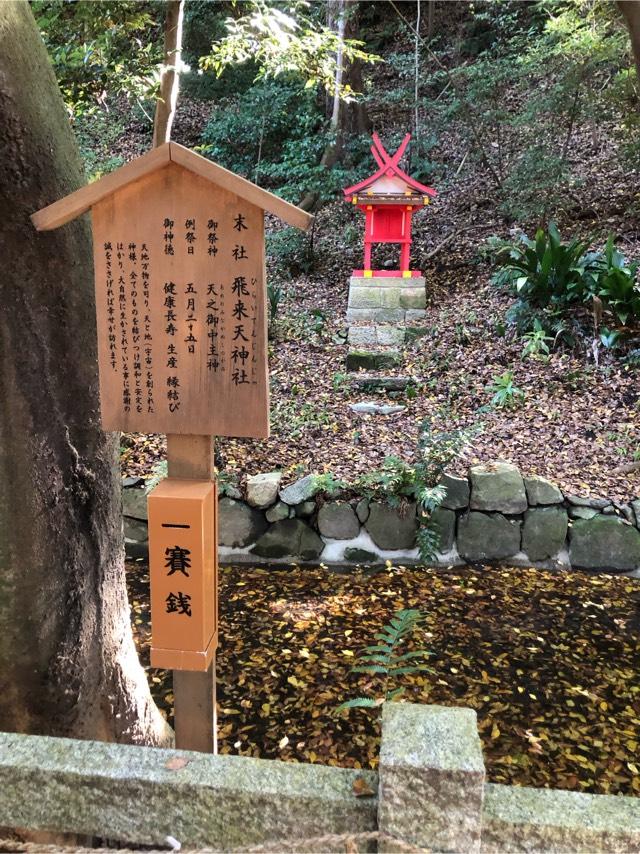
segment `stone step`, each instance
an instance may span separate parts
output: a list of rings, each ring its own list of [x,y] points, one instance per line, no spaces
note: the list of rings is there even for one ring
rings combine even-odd
[[[421,380],[418,378],[403,376],[398,377],[394,376],[381,376],[365,374],[363,375],[358,375],[353,381],[357,387],[366,390],[404,391],[408,386],[418,384]]]
[[[349,408],[355,413],[363,415],[386,415],[397,414],[406,410],[406,407],[401,405],[385,404],[374,401],[364,401],[357,403],[349,404]]]
[[[397,350],[389,350],[383,351],[378,351],[356,350],[351,351],[347,354],[346,363],[347,371],[357,371],[361,369],[371,371],[382,370],[399,366],[402,362],[402,354]]]

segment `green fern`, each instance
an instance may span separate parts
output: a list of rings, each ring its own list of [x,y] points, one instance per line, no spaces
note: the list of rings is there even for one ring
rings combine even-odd
[[[364,648],[351,672],[383,677],[382,694],[375,698],[361,696],[338,705],[337,712],[354,708],[374,708],[379,706],[385,701],[393,701],[403,693],[404,687],[392,684],[400,677],[426,671],[434,671],[423,663],[411,663],[424,658],[430,653],[424,650],[400,652],[399,648],[403,642],[414,633],[423,616],[418,609],[409,609],[396,611],[389,624],[385,625],[374,637],[378,643]]]

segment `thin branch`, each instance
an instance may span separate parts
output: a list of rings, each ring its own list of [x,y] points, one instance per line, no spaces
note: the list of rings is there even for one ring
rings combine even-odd
[[[457,230],[451,233],[428,254],[423,257],[423,261],[429,261],[456,237],[460,234],[483,227],[480,225],[470,225]]]

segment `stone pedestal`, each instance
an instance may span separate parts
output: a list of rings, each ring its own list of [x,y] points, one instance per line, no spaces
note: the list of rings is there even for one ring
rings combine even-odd
[[[480,850],[481,818],[484,793],[485,771],[475,712],[469,709],[390,702],[385,704],[383,710],[379,776],[379,830],[411,845],[431,851],[472,853]]]
[[[426,313],[425,277],[415,277],[407,278],[386,276],[366,277],[351,276],[350,280],[347,318],[348,324],[361,322],[374,323],[402,323],[423,318]]]
[[[347,319],[349,326],[349,343],[359,346],[364,345],[374,345],[395,346],[403,342],[406,323],[423,319],[426,314],[426,294],[424,277],[398,277],[386,276],[362,277],[352,276],[350,280]]]

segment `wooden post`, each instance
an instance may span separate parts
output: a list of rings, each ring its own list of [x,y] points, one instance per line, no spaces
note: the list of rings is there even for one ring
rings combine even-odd
[[[217,754],[216,678],[215,673],[216,656],[215,651],[208,671],[200,672],[173,670],[174,715],[174,724],[176,748]],[[207,435],[193,435],[167,434],[167,447],[168,476],[174,478],[212,480],[214,476],[214,437]],[[218,547],[217,534],[214,540],[214,549]]]

